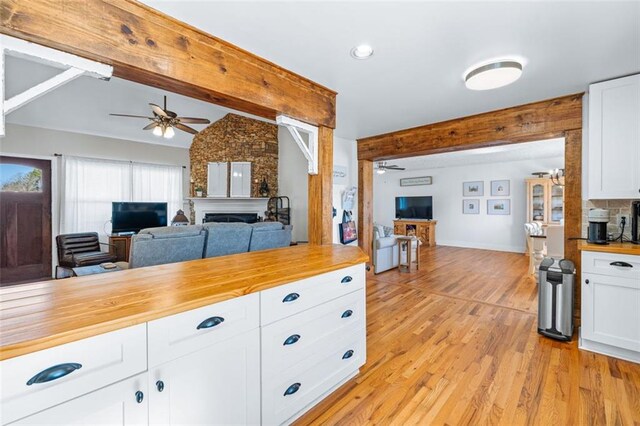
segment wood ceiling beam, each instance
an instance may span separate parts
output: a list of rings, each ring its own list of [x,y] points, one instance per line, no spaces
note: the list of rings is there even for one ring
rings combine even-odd
[[[582,129],[582,93],[571,95],[509,108],[398,131],[366,138],[358,139],[358,160],[376,161],[454,151],[458,150],[507,144],[562,137],[567,130]]]
[[[335,92],[246,51],[133,0],[1,0],[0,5],[0,32],[113,66],[115,76],[271,119],[280,113],[314,125],[335,128]]]

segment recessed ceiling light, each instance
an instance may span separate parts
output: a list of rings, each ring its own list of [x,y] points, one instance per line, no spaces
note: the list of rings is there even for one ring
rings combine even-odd
[[[358,59],[366,59],[372,56],[373,54],[373,49],[370,45],[362,44],[364,45],[359,45],[351,49],[350,53],[353,58]]]
[[[523,66],[520,62],[513,60],[502,60],[478,66],[465,73],[464,81],[467,88],[471,90],[489,90],[505,86],[514,82],[519,79],[522,73]]]

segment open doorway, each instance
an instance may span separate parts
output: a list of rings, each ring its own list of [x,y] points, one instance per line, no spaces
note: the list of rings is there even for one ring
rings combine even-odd
[[[387,161],[382,168],[379,163],[374,164],[373,181],[373,220],[379,228],[395,235],[413,233],[421,239],[424,257],[427,252],[424,247],[445,246],[530,254],[530,245],[526,224],[535,222],[541,227],[564,227],[564,195],[562,178],[553,182],[549,173],[557,170],[559,175],[564,168],[564,138],[489,147]],[[374,231],[373,254],[374,264],[395,265],[395,254],[388,241],[375,241],[381,234]],[[426,226],[430,231],[425,238],[420,230]],[[375,271],[379,273],[389,269],[376,266]],[[561,235],[558,246],[562,251],[563,239]]]

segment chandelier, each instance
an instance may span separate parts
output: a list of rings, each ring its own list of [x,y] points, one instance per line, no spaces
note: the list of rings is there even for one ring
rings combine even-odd
[[[561,180],[565,175],[565,169],[560,169],[556,168],[556,169],[549,171],[550,178],[553,184],[559,186],[564,186],[564,184]]]

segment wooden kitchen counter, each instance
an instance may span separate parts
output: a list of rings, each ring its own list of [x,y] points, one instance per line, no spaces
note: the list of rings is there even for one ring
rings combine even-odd
[[[579,241],[578,245],[578,249],[582,251],[587,251],[602,252],[619,254],[636,255],[640,255],[640,245],[629,243],[622,243],[618,242],[614,243],[610,243],[607,245],[592,244],[585,241]]]
[[[299,245],[291,247],[142,268],[102,274],[19,285],[0,289],[0,360],[7,359],[197,308],[368,261],[368,257],[359,248],[334,245],[319,246]]]

